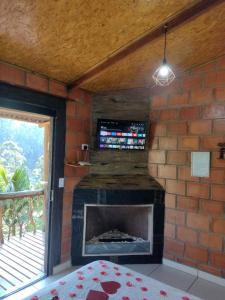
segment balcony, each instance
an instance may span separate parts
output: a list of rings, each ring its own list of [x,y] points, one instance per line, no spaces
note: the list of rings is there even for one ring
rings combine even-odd
[[[43,189],[38,191],[30,191],[16,192],[0,194],[0,298],[44,276],[45,238],[44,227],[45,221],[44,206],[45,198]]]

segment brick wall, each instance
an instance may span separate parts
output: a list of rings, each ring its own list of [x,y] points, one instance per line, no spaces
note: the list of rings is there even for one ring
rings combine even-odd
[[[67,110],[66,117],[67,115],[66,134],[66,146],[65,161],[69,162],[74,161],[78,161],[83,159],[83,154],[81,150],[81,144],[90,144],[91,136],[91,113],[92,101],[91,97],[88,93],[78,89],[72,91],[69,95],[69,99],[75,99],[78,101],[67,101]],[[71,215],[72,209],[73,191],[76,184],[79,183],[80,179],[89,172],[89,167],[80,166],[75,168],[65,165],[65,171],[64,204],[63,215],[62,246],[61,250],[62,254],[61,258],[62,262],[66,261],[70,259],[71,239]]]
[[[68,95],[65,85],[61,83],[38,74],[35,74],[14,66],[0,62],[0,81],[6,82],[15,85],[20,86],[38,91],[43,92],[62,97],[62,101],[66,101],[66,117],[67,121],[66,128],[66,141],[65,145],[66,153],[65,161],[75,161],[78,155],[81,160],[81,153],[80,148],[82,143],[86,143],[90,144],[91,110],[91,96],[85,91],[78,89],[73,89]],[[88,172],[88,168],[82,167],[74,168],[65,166],[65,183],[63,205],[63,223],[62,227],[61,260],[63,262],[70,259],[71,226],[72,202],[72,194],[74,186],[81,180],[79,179]]]
[[[151,148],[149,152],[149,173],[166,188],[166,215],[164,256],[168,258],[213,274],[225,277],[225,160],[219,160],[218,143],[225,142],[225,57],[215,61],[194,69],[175,81],[171,86],[163,89],[158,88],[152,89],[150,118],[151,124]],[[209,178],[191,177],[190,163],[191,151],[211,151],[211,166]]]

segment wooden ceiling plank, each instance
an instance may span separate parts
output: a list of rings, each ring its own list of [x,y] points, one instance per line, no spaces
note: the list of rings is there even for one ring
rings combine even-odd
[[[187,22],[192,20],[193,18],[197,17],[206,11],[225,1],[225,0],[202,0],[192,5],[174,16],[169,18],[149,32],[145,35],[137,39],[118,51],[101,63],[92,68],[79,78],[74,81],[67,86],[69,90],[80,85],[80,84],[85,82],[89,80],[97,75],[109,67],[113,65],[144,46],[154,40],[161,36],[163,33],[165,23],[167,24],[170,31],[175,28],[182,25]]]

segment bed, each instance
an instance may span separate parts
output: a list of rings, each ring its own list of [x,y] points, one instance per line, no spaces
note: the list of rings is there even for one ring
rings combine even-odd
[[[155,300],[199,300],[201,299],[187,293],[140,274],[125,267],[106,261],[100,260],[89,264],[71,273],[37,292],[31,296],[23,299],[26,300],[76,300]]]

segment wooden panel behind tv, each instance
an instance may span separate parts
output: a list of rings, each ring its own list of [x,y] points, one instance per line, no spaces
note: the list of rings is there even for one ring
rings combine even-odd
[[[145,150],[101,150],[97,149],[96,138],[97,119],[133,120],[142,121],[149,121],[149,89],[134,89],[132,90],[127,90],[108,92],[96,95],[93,99],[93,117],[92,130],[91,161],[92,165],[90,169],[90,173],[99,174],[147,174],[148,136],[147,138]],[[149,123],[147,123],[147,132],[148,128]]]

